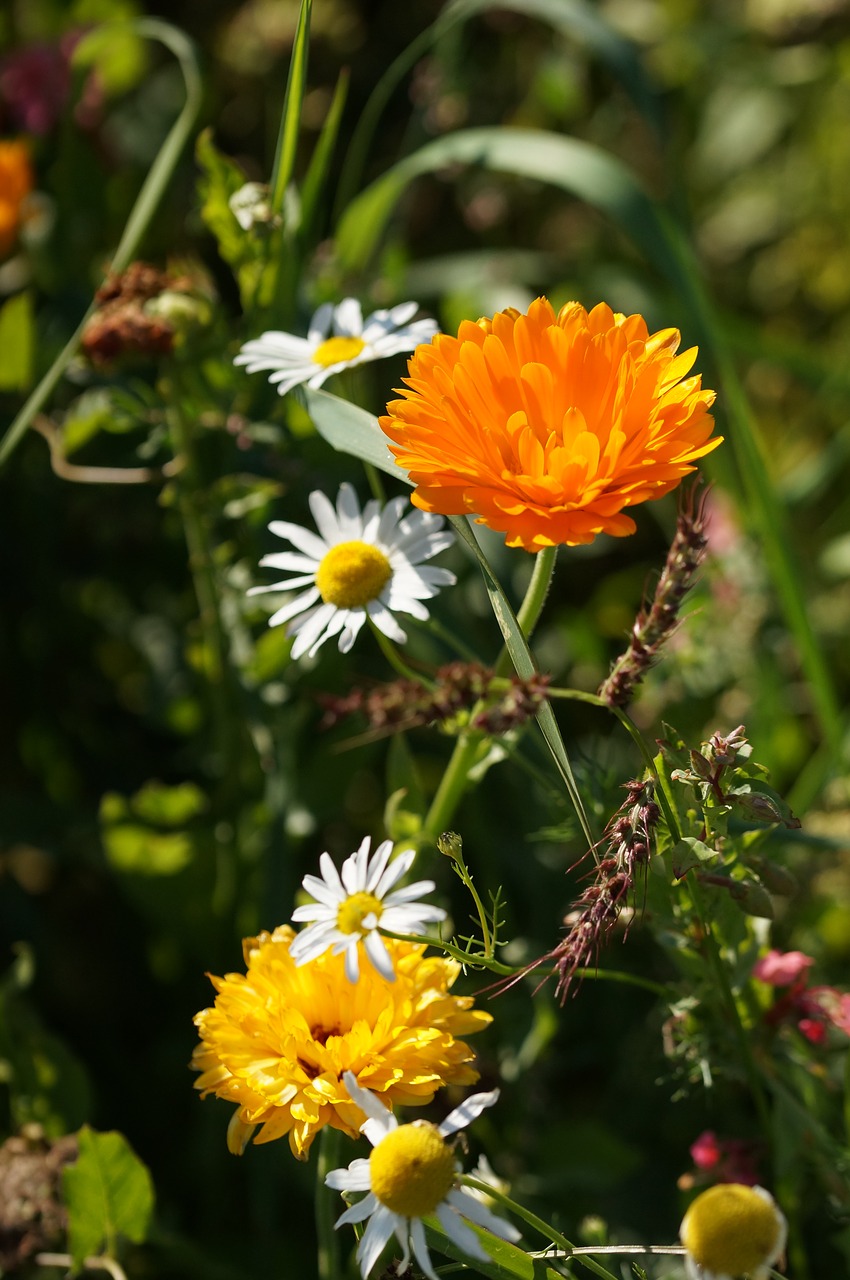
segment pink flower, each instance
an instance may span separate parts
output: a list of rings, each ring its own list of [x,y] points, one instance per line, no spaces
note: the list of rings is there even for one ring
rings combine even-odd
[[[801,997],[800,1004],[809,1014],[823,1022],[824,1020],[850,1037],[850,995],[826,986],[808,988]],[[802,1029],[802,1021],[798,1026]]]
[[[735,1183],[755,1186],[759,1181],[756,1169],[756,1148],[752,1142],[741,1139],[721,1139],[712,1131],[704,1131],[690,1147],[690,1154],[697,1173],[683,1175],[678,1184],[684,1189],[697,1185],[713,1183]]]
[[[722,1153],[721,1148],[714,1131],[704,1131],[690,1147],[690,1154],[695,1166],[701,1170],[708,1170],[713,1168],[719,1163]]]
[[[754,978],[773,986],[789,986],[800,978],[814,963],[813,958],[799,951],[783,952],[773,949],[757,961],[752,972]]]

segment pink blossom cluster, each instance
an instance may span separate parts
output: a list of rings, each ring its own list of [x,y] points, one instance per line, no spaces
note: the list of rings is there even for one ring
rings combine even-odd
[[[766,1021],[773,1026],[787,1020],[793,1020],[801,1034],[814,1044],[822,1044],[826,1039],[829,1025],[850,1036],[850,995],[828,986],[808,986],[808,972],[814,963],[813,958],[799,951],[782,952],[771,950],[757,962],[753,969],[753,977],[766,984],[782,990],[766,1013]]]
[[[683,1190],[705,1183],[735,1183],[753,1186],[759,1182],[756,1166],[755,1148],[753,1143],[742,1139],[721,1139],[711,1130],[705,1130],[690,1147],[690,1153],[696,1173],[683,1175],[679,1180],[679,1185]]]

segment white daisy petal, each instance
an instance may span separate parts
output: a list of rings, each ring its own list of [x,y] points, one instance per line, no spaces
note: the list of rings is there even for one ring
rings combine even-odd
[[[407,907],[386,907],[381,916],[380,924],[383,929],[392,933],[413,934],[421,933],[424,926],[430,923],[437,923],[446,919],[446,913],[442,908],[417,903]]]
[[[359,961],[357,943],[356,937],[351,944],[346,947],[344,968],[347,980],[352,984],[356,984],[359,978]]]
[[[314,313],[309,324],[307,343],[313,349],[325,340],[330,330],[334,315],[334,307],[332,303],[327,302],[320,305]]]
[[[322,604],[310,615],[295,621],[290,630],[290,634],[296,638],[292,651],[292,658],[297,659],[310,650],[315,645],[321,644],[324,630],[334,615],[333,605]]]
[[[392,852],[393,846],[392,841],[386,840],[376,847],[372,859],[372,864],[365,887],[366,891],[374,894],[379,897],[383,897],[382,877]],[[406,864],[409,868],[410,863]]]
[[[383,1205],[379,1205],[372,1216],[359,1243],[357,1251],[357,1259],[364,1277],[368,1276],[395,1230],[395,1215]]]
[[[412,1219],[410,1223],[410,1237],[415,1257],[420,1268],[430,1280],[439,1280],[433,1268],[427,1246],[424,1229],[421,1219]]]
[[[313,490],[308,497],[308,504],[320,533],[325,540],[327,548],[331,548],[342,540],[340,528],[335,507],[327,496],[320,490]]]
[[[360,1201],[354,1204],[337,1219],[335,1227],[347,1224],[361,1222],[375,1211],[379,1202],[375,1196],[371,1193]]]
[[[317,567],[315,559],[298,552],[284,552],[280,553],[271,553],[264,556],[259,561],[260,567],[269,567],[299,573],[309,572],[313,578]]]
[[[495,1104],[499,1096],[499,1089],[484,1093],[478,1093],[466,1099],[448,1115],[438,1127],[440,1135],[445,1137],[465,1127],[487,1108]]]
[[[339,645],[339,651],[344,654],[350,651],[366,619],[365,610],[349,610],[347,617],[345,628],[340,638]]]
[[[466,1218],[503,1239],[514,1242],[520,1239],[521,1234],[513,1225],[494,1213],[480,1200],[463,1187],[451,1189],[446,1197],[447,1202]]]
[[[338,871],[329,853],[324,852],[320,855],[319,864],[322,878],[329,889],[333,891],[335,902],[341,901],[344,894],[344,887]]]
[[[323,879],[307,874],[301,883],[306,892],[310,894],[321,903],[328,907],[336,908],[345,896],[345,891],[339,882],[335,867],[333,867],[333,874],[336,878],[336,883],[332,883],[331,876],[325,873],[325,864],[332,861],[327,854],[321,854],[320,863],[323,873]]]
[[[314,588],[284,605],[271,615],[267,623],[271,628],[289,621],[299,614],[305,613],[305,621],[308,613],[312,614],[312,607],[320,594]]]
[[[438,1219],[451,1240],[470,1257],[482,1261],[490,1261],[490,1257],[483,1248],[475,1232],[463,1222],[458,1214],[447,1202],[440,1203],[436,1211]]]
[[[395,982],[395,972],[392,960],[384,942],[379,933],[374,928],[365,937],[364,945],[367,955],[375,969],[389,982]]]
[[[390,639],[400,644],[404,643],[407,638],[406,632],[399,626],[392,614],[380,601],[372,600],[366,607],[366,612],[380,631]]]
[[[392,1113],[377,1097],[373,1092],[362,1087],[358,1084],[356,1076],[352,1072],[346,1071],[343,1075],[343,1081],[351,1099],[367,1116],[371,1120],[382,1126],[382,1136],[398,1126]],[[361,1133],[365,1129],[361,1125]]]
[[[361,336],[363,332],[363,319],[361,305],[355,298],[347,298],[337,305],[334,314],[334,332],[341,336]]]
[[[367,1191],[371,1188],[370,1167],[368,1158],[355,1158],[347,1168],[334,1170],[326,1174],[325,1185],[334,1189],[348,1191]]]
[[[385,894],[408,872],[416,856],[414,849],[408,849],[401,852],[383,871],[373,891],[377,897],[383,899]],[[380,850],[375,854],[376,860]],[[387,859],[383,859],[385,866]],[[379,847],[382,851],[384,845]]]
[[[300,526],[288,522],[275,520],[271,522],[268,527],[272,533],[291,542],[295,546],[315,560],[316,569],[329,549],[325,542],[314,533]]]

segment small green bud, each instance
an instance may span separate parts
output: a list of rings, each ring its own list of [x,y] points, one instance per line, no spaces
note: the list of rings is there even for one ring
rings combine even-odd
[[[444,832],[438,837],[437,844],[439,851],[445,856],[458,863],[462,863],[463,859],[462,852],[462,838],[456,832]]]

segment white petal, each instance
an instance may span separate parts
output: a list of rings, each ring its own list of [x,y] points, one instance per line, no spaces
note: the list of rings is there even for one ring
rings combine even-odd
[[[366,607],[366,612],[380,631],[390,639],[398,643],[404,643],[407,638],[406,632],[401,628],[387,608],[379,601],[371,601]]]
[[[416,934],[421,932],[426,924],[442,922],[446,917],[446,912],[440,907],[419,903],[406,906],[390,907],[383,912],[381,919],[381,928],[393,933]]]
[[[290,945],[289,953],[295,964],[299,967],[314,960],[324,953],[334,941],[334,935],[328,936],[324,933],[314,932],[312,928],[307,928],[297,935]]]
[[[319,595],[318,590],[312,589],[281,606],[269,619],[268,626],[273,627],[289,621],[300,614],[312,614],[313,606]]]
[[[371,1186],[370,1171],[370,1164],[368,1158],[355,1158],[348,1167],[334,1170],[328,1173],[325,1179],[325,1184],[333,1189],[354,1191],[369,1190]]]
[[[458,1215],[444,1200],[436,1209],[438,1219],[451,1240],[470,1257],[482,1261],[490,1261],[490,1255],[486,1253],[477,1236],[471,1228],[464,1223]]]
[[[318,903],[309,903],[295,908],[290,919],[300,922],[307,921],[321,921],[333,924],[337,918],[338,908],[326,906]]]
[[[420,880],[395,890],[391,893],[383,896],[384,906],[398,905],[413,901],[419,896],[432,892],[435,888],[435,882],[431,880]]]
[[[320,866],[324,874],[322,878],[309,874],[304,876],[302,883],[303,889],[319,902],[329,907],[334,908],[338,907],[346,895],[332,865],[333,875],[327,873],[327,863],[331,861],[328,854],[323,854],[320,858]]]
[[[388,862],[393,849],[393,841],[385,840],[375,849],[365,889],[379,898],[383,897],[383,891],[378,891],[377,887],[380,881]]]
[[[270,532],[276,536],[286,539],[299,549],[314,559],[316,568],[329,550],[328,546],[313,532],[299,525],[289,522],[276,520],[271,522],[268,527]]]
[[[308,572],[314,576],[318,566],[315,558],[296,552],[280,552],[265,554],[259,561],[260,567],[269,567],[299,573]]]
[[[345,628],[340,636],[339,651],[344,654],[348,653],[352,647],[366,619],[366,612],[362,609],[348,609],[346,615]]]
[[[250,588],[246,594],[252,596],[263,594],[290,592],[308,586],[315,585],[315,572],[285,579],[267,586]]]
[[[345,975],[348,981],[353,984],[357,983],[359,979],[359,966],[358,945],[356,936],[353,936],[352,940],[348,945],[345,951]]]
[[[360,337],[363,331],[363,319],[361,305],[355,298],[347,298],[337,305],[334,314],[334,332],[341,336],[349,336]]]
[[[310,616],[297,620],[290,632],[296,638],[291,653],[292,658],[296,660],[308,652],[313,653],[318,649],[325,638],[323,632],[334,616],[335,610],[333,605],[326,604],[318,607]]]
[[[367,1277],[378,1260],[384,1248],[391,1237],[395,1228],[396,1215],[380,1203],[369,1221],[357,1249],[357,1258],[363,1278]]]
[[[375,969],[389,982],[394,982],[396,976],[391,958],[383,940],[377,931],[373,930],[365,937],[364,945],[367,955]]]
[[[402,513],[408,505],[407,496],[401,495],[387,503],[381,515],[377,536],[377,541],[389,550],[394,548],[397,534],[398,524]]]
[[[362,538],[362,525],[359,501],[352,485],[346,482],[340,485],[336,507],[340,536],[345,540],[358,540]]]
[[[321,490],[315,490],[308,496],[308,502],[319,532],[325,540],[328,548],[335,546],[341,540],[340,531],[335,508],[328,497]]]
[[[334,313],[333,303],[327,302],[320,305],[314,313],[309,324],[307,342],[313,351],[328,336]]]
[[[461,1187],[450,1190],[445,1200],[460,1212],[459,1213],[503,1239],[514,1242],[520,1239],[521,1233],[510,1223],[494,1213],[469,1191]]]
[[[357,850],[345,860],[341,872],[342,883],[348,896],[364,891],[366,887],[369,853],[371,842],[370,836],[365,836]]]
[[[378,898],[382,899],[389,889],[407,873],[415,859],[415,850],[409,849],[401,852],[386,869],[376,887],[373,891]]]
[[[495,1104],[499,1096],[499,1089],[484,1093],[478,1093],[466,1099],[448,1115],[438,1127],[438,1132],[444,1137],[465,1127],[487,1108]]]
[[[320,856],[319,865],[324,882],[334,893],[336,903],[341,902],[346,893],[339,873],[333,860],[328,852],[324,851]]]
[[[433,1268],[427,1246],[424,1229],[421,1219],[410,1219],[410,1235],[415,1257],[420,1268],[430,1280],[439,1280]]]
[[[349,1071],[343,1073],[343,1081],[351,1099],[367,1116],[371,1120],[381,1127],[381,1137],[397,1127],[397,1122],[391,1111],[383,1104],[373,1092],[361,1087],[358,1083],[355,1075]],[[361,1132],[365,1131],[361,1125]]]
[[[347,1209],[339,1218],[335,1224],[336,1228],[345,1224],[360,1222],[371,1215],[375,1210],[379,1202],[371,1192],[360,1201]]]

